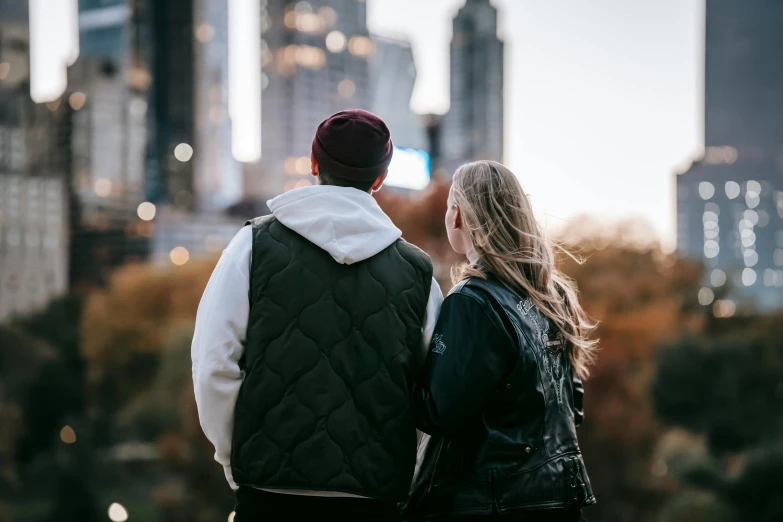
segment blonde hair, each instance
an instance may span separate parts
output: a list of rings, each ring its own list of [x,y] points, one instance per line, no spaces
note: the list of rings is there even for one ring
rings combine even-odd
[[[455,284],[471,277],[486,279],[488,273],[492,273],[507,285],[529,297],[544,316],[554,323],[567,340],[569,356],[577,375],[584,380],[589,374],[589,367],[595,357],[597,341],[588,338],[597,325],[591,321],[580,305],[575,283],[555,267],[555,248],[574,258],[560,246],[545,239],[533,213],[531,205],[516,176],[507,168],[497,162],[480,161],[462,165],[453,176],[452,194],[479,260],[476,264],[462,264],[452,269],[452,279]]]

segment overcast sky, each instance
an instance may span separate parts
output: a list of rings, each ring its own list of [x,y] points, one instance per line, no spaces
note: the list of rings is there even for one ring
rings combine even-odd
[[[674,170],[689,162],[703,147],[703,34],[704,0],[491,0],[501,12],[499,32],[506,44],[506,123],[505,162],[517,173],[538,211],[553,228],[575,214],[588,213],[611,218],[640,217],[648,221],[669,246],[673,244],[675,229]],[[465,0],[368,0],[370,30],[380,34],[409,38],[413,44],[419,75],[412,107],[419,112],[443,112],[448,109],[449,49],[452,18]]]

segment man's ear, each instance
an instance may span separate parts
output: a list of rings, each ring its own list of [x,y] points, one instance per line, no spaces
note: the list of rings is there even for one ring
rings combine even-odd
[[[315,159],[313,154],[311,152],[311,175],[318,177],[319,173],[319,166]]]
[[[380,190],[388,174],[388,170],[376,179],[371,188],[371,193]]]

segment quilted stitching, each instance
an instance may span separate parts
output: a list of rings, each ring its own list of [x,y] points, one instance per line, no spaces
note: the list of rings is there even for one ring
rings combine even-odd
[[[245,377],[236,408],[232,462],[234,477],[239,484],[258,487],[340,491],[378,498],[400,500],[407,496],[415,461],[415,431],[410,409],[410,396],[412,351],[419,345],[433,269],[425,253],[400,240],[371,259],[349,266],[336,263],[330,255],[270,217],[255,220],[250,296],[251,304],[247,343],[243,363]]]

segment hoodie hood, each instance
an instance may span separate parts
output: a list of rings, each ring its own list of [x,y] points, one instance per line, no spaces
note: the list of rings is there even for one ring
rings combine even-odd
[[[340,264],[352,264],[365,260],[377,254],[398,240],[402,234],[380,207],[374,198],[369,194],[353,188],[320,185],[300,188],[289,191],[267,202],[269,208],[273,214],[282,224],[329,253]]]

